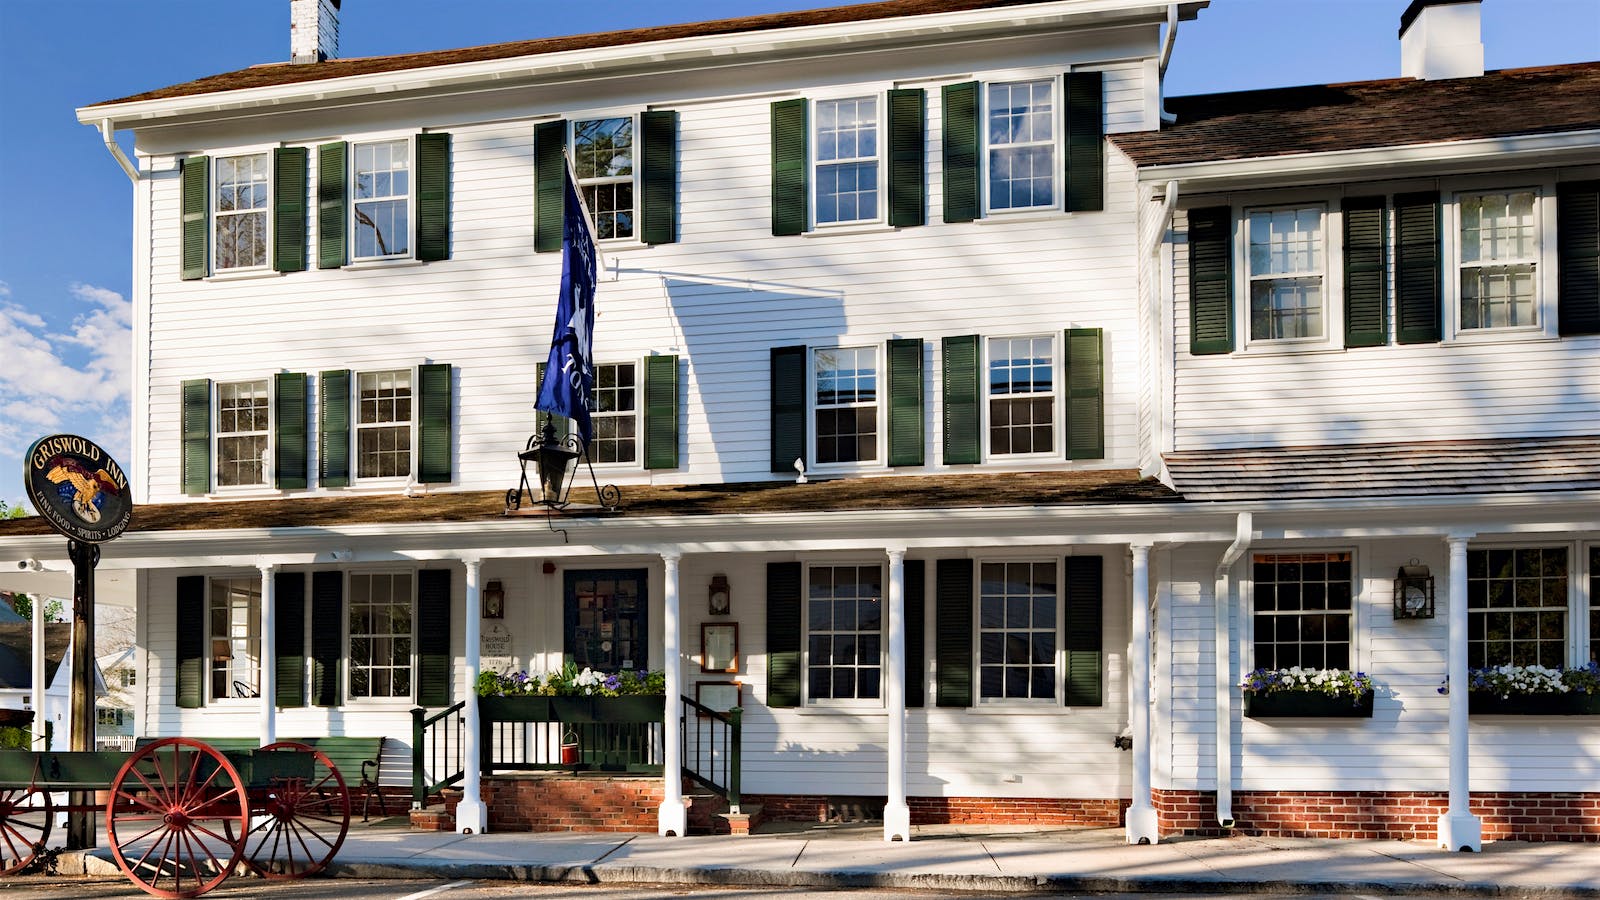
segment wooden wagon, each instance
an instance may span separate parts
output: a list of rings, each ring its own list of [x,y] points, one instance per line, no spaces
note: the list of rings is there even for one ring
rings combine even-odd
[[[84,751],[0,751],[0,877],[22,872],[46,849],[58,813],[104,811],[106,844],[120,869],[145,892],[162,897],[194,897],[205,893],[231,875],[241,863],[265,878],[300,878],[319,872],[330,863],[347,835],[352,805],[343,777],[326,755],[305,744],[284,741],[253,751],[223,752],[192,738],[168,738],[146,745],[133,753]],[[105,791],[104,803],[59,805],[51,794],[70,791]]]

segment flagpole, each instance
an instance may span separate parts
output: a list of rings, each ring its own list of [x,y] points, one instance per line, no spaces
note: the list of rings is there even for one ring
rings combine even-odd
[[[605,258],[599,246],[600,241],[595,221],[588,207],[578,179],[576,175],[575,168],[571,155],[570,148],[563,151],[567,174],[571,181],[592,238],[598,268],[603,271],[606,267]]]

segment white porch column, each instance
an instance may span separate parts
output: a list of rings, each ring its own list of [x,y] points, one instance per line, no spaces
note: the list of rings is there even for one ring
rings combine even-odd
[[[46,706],[46,674],[45,623],[44,609],[47,597],[41,593],[35,593],[32,605],[31,634],[31,703],[34,714],[32,729],[34,749],[42,751],[46,749],[44,742],[46,725],[49,721]]]
[[[663,615],[663,644],[665,687],[665,709],[663,742],[664,784],[664,798],[658,811],[658,836],[682,836],[687,834],[687,811],[682,792],[682,764],[680,752],[682,682],[681,677],[679,571],[680,553],[668,552],[662,554],[664,566]]]
[[[464,735],[462,797],[456,809],[456,830],[463,834],[484,833],[487,825],[487,809],[481,798],[480,729],[478,698],[475,687],[480,671],[480,630],[481,626],[480,591],[481,560],[465,559],[464,629],[466,680],[463,714]]]
[[[904,549],[888,549],[889,569],[886,631],[888,636],[888,651],[886,664],[887,738],[887,800],[883,816],[885,841],[910,841],[910,823],[905,770],[905,622]]]
[[[1153,844],[1159,841],[1158,817],[1151,803],[1150,642],[1149,544],[1132,544],[1130,548],[1133,564],[1130,602],[1132,615],[1129,705],[1133,745],[1132,752],[1132,802],[1126,816],[1126,839],[1129,844]]]
[[[1468,729],[1468,631],[1467,546],[1471,535],[1452,535],[1445,538],[1449,548],[1448,621],[1449,741],[1448,812],[1438,819],[1438,842],[1443,849],[1478,852],[1481,848],[1481,820],[1470,813]]]
[[[275,579],[276,565],[262,562],[258,567],[261,577],[260,655],[259,660],[259,737],[263,747],[276,742],[275,700],[276,694],[276,616]]]

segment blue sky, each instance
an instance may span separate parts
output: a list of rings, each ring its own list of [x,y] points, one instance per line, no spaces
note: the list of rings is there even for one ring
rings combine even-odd
[[[75,432],[96,439],[131,467],[129,409],[131,250],[131,186],[92,130],[75,123],[74,108],[194,78],[288,57],[288,0],[0,0],[0,258],[0,500],[21,498],[21,457],[34,438],[57,431]],[[1173,95],[1398,76],[1398,19],[1408,0],[1215,0],[1197,21],[1181,26],[1167,90]],[[830,5],[829,0],[610,0],[602,5],[533,0],[345,0],[341,17],[341,56],[390,54]],[[1485,0],[1483,14],[1487,66],[1505,68],[1600,59],[1600,3],[1595,0]]]

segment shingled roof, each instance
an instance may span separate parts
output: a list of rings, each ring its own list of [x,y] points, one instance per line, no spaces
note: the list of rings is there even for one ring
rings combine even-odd
[[[96,104],[97,106],[180,97],[235,90],[304,83],[337,78],[538,55],[621,46],[651,42],[955,12],[1040,4],[1049,0],[880,0],[880,2],[598,33],[517,41],[468,48],[372,57],[336,59],[318,63],[296,64],[287,62],[254,66]]]
[[[1176,124],[1163,126],[1160,131],[1114,135],[1112,141],[1140,167],[1231,160],[1600,129],[1600,61],[1544,67],[1492,71],[1478,77],[1437,80],[1395,79],[1168,98],[1166,106],[1177,118]]]
[[[1141,477],[1136,470],[1088,470],[1057,472],[976,474],[845,479],[801,484],[780,481],[705,485],[624,487],[620,517],[790,513],[830,511],[1029,507],[1177,501],[1178,495],[1155,479]],[[372,524],[484,523],[503,520],[504,493],[495,491],[441,492],[416,499],[393,494],[334,496],[249,501],[148,504],[136,508],[128,533],[226,529],[320,527]],[[0,521],[0,538],[51,533],[49,526],[39,517]],[[574,502],[593,502],[592,491],[574,487]]]

